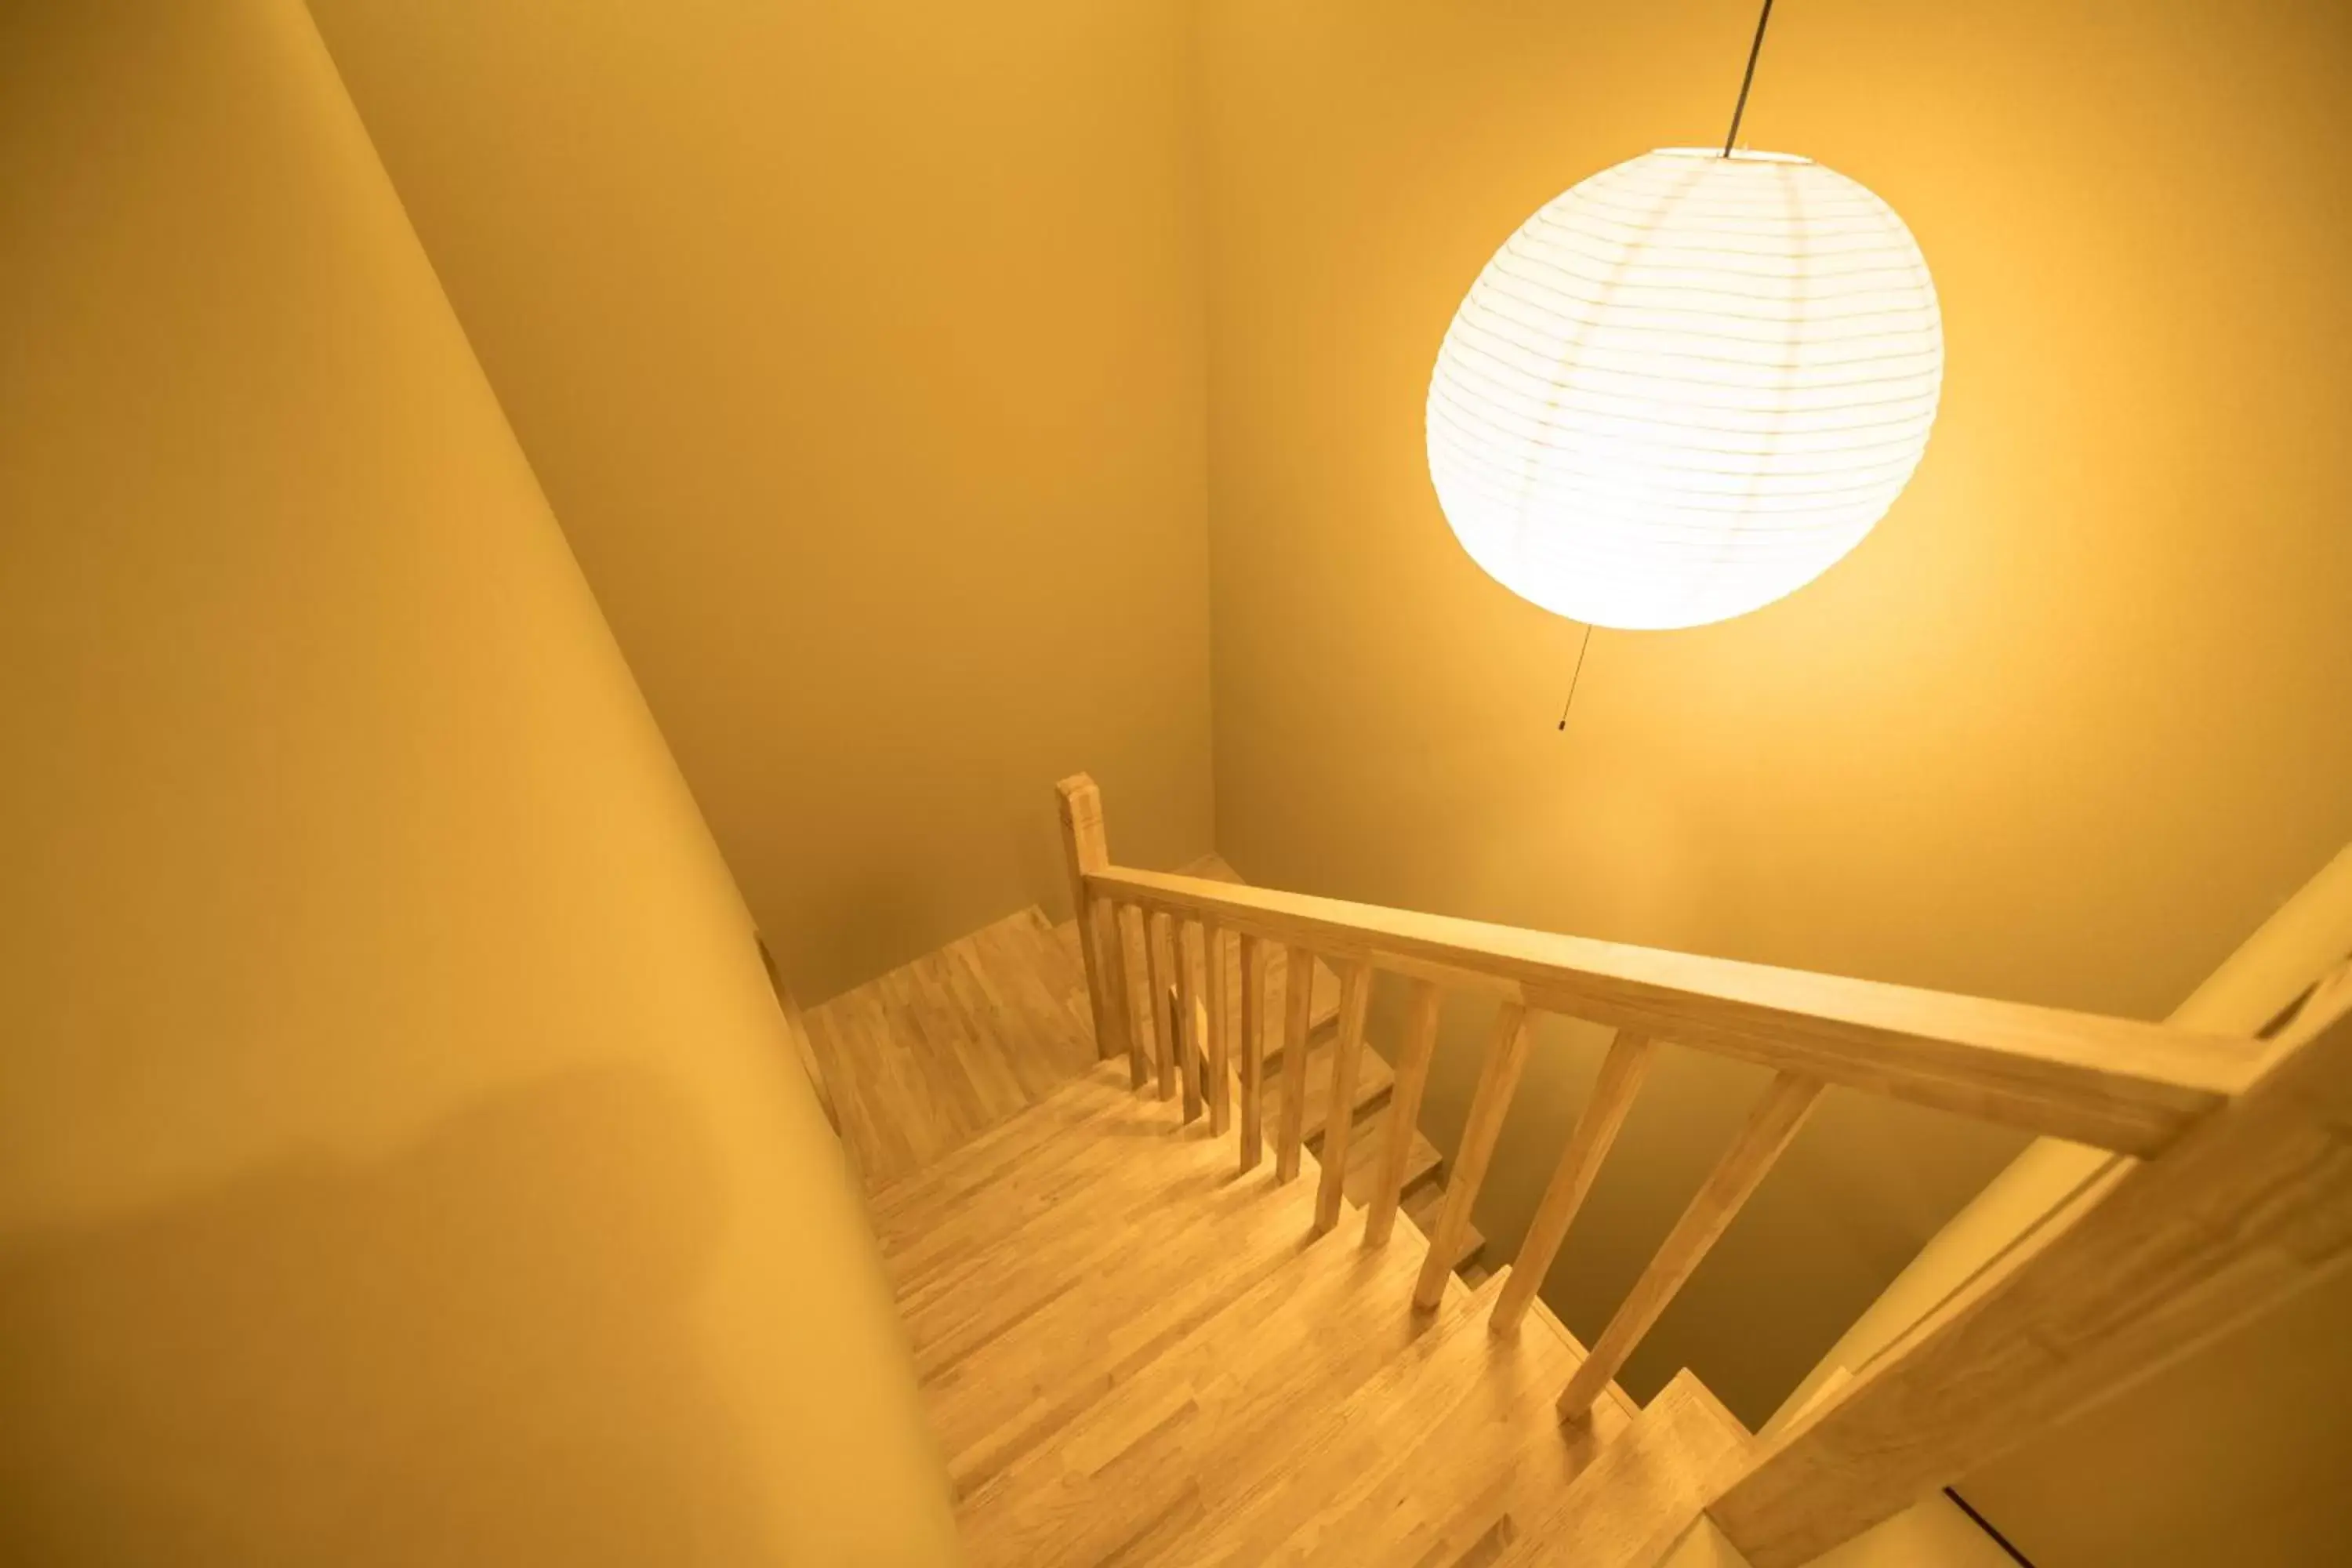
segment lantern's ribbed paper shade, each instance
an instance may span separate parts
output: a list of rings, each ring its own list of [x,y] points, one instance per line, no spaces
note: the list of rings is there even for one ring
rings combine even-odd
[[[1549,203],[1512,237],[1476,279],[1446,335],[1433,372],[1426,412],[1430,468],[1444,513],[1473,559],[1509,589],[1557,614],[1604,626],[1654,629],[1700,625],[1745,613],[1794,591],[1845,555],[1884,514],[1919,462],[1937,408],[1943,364],[1939,310],[1924,257],[1898,216],[1866,188],[1811,161],[1777,154],[1662,149],[1596,174]]]

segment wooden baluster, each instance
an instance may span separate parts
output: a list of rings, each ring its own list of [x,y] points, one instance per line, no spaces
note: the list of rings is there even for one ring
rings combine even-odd
[[[1178,922],[1175,958],[1179,1047],[1182,1089],[1182,1120],[1187,1125],[1199,1117],[1202,1109],[1201,1005],[1200,984],[1200,925],[1189,919]]]
[[[1499,1295],[1491,1321],[1495,1332],[1514,1334],[1535,1296],[1617,1135],[1654,1058],[1654,1041],[1642,1034],[1620,1030],[1606,1053],[1591,1093],[1566,1146]]]
[[[1266,995],[1266,954],[1261,938],[1245,933],[1239,942],[1242,987],[1240,1026],[1240,1171],[1246,1172],[1256,1167],[1262,1156],[1262,1110],[1263,1040]]]
[[[1173,1003],[1176,963],[1171,914],[1155,909],[1148,912],[1146,929],[1150,992],[1158,1060],[1158,1098],[1166,1101],[1175,1096],[1179,1054],[1179,1037]]]
[[[2252,1085],[2154,1158],[2110,1160],[2041,1224],[1969,1278],[1858,1370],[1850,1383],[1761,1442],[1749,1468],[1707,1510],[1758,1568],[1800,1565],[2147,1374],[2338,1276],[2352,1233],[2352,1171],[2344,1131],[2352,1122],[2352,962],[2313,986],[2265,1047],[2272,1059]]]
[[[1282,1066],[1283,1096],[1276,1136],[1276,1175],[1278,1183],[1294,1179],[1298,1173],[1303,1136],[1307,1072],[1307,1038],[1312,1013],[1314,957],[1307,948],[1292,944],[1286,949],[1285,1027]]]
[[[1102,1055],[1124,1054],[1129,1061],[1131,1081],[1140,1082],[1139,1046],[1133,1035],[1131,1012],[1127,995],[1128,974],[1123,937],[1117,903],[1106,896],[1094,900],[1088,914],[1095,930],[1091,934],[1091,948],[1099,954],[1098,965],[1105,991],[1105,1006],[1113,1032],[1109,1049]],[[1082,932],[1082,946],[1089,940],[1088,933]]]
[[[1368,964],[1359,963],[1351,965],[1344,977],[1339,1036],[1335,1045],[1330,1080],[1330,1095],[1319,1158],[1321,1168],[1314,1229],[1318,1235],[1336,1226],[1343,1202],[1348,1149],[1353,1127],[1356,1086],[1362,1050],[1372,972]]]
[[[1367,1215],[1364,1243],[1367,1247],[1383,1247],[1391,1236],[1400,1200],[1402,1185],[1417,1129],[1417,1119],[1436,1037],[1442,994],[1433,982],[1414,981],[1408,1005],[1406,1031],[1397,1060],[1378,1180]]]
[[[1088,893],[1086,875],[1110,868],[1098,788],[1089,775],[1082,773],[1059,781],[1056,787],[1062,837],[1098,1057],[1108,1058],[1126,1047],[1123,1018],[1113,994],[1114,974],[1109,901]]]
[[[1229,1130],[1231,1118],[1230,1018],[1231,992],[1224,932],[1213,920],[1202,923],[1207,1003],[1206,1098],[1212,1134],[1222,1136]]]
[[[1142,908],[1134,904],[1115,904],[1110,910],[1111,950],[1118,963],[1118,1002],[1127,1020],[1127,1075],[1129,1087],[1139,1089],[1151,1079],[1151,976],[1150,939],[1144,934]]]
[[[1823,1087],[1820,1080],[1784,1072],[1777,1076],[1754,1106],[1744,1127],[1706,1179],[1560,1396],[1558,1407],[1564,1421],[1580,1420],[1789,1145]]]
[[[1447,1185],[1444,1205],[1414,1289],[1415,1308],[1426,1310],[1438,1305],[1470,1222],[1471,1212],[1528,1051],[1531,1036],[1524,1005],[1508,1000],[1500,1007],[1490,1033],[1479,1079]]]

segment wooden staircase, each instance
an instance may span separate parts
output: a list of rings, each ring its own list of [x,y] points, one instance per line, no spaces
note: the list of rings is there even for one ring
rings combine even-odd
[[[1033,905],[807,1011],[803,1025],[813,1072],[858,1171],[870,1185],[918,1170],[1088,1072],[1100,1058],[1091,1019],[1076,920],[1054,925]],[[1365,1055],[1356,1086],[1346,1194],[1358,1209],[1369,1204],[1388,1126],[1393,1073],[1379,1054]],[[1310,1018],[1303,1130],[1306,1148],[1319,1154],[1326,1132],[1340,987],[1329,967],[1318,963]],[[1402,1194],[1402,1212],[1425,1237],[1444,1194],[1443,1155],[1415,1127]],[[1484,1237],[1472,1226],[1458,1250],[1456,1268],[1469,1284],[1485,1280]],[[1282,1103],[1281,1042],[1267,1047],[1266,1117],[1278,1120]],[[1184,874],[1239,885],[1243,879],[1213,854],[1184,868]],[[1279,958],[1269,968],[1269,994],[1278,1005],[1286,992]]]
[[[1637,1414],[1613,1388],[1593,1421],[1564,1436],[1552,1402],[1582,1357],[1573,1339],[1540,1304],[1511,1342],[1495,1340],[1486,1319],[1499,1279],[1475,1289],[1453,1280],[1434,1313],[1411,1308],[1421,1245],[1366,1248],[1353,1226],[1315,1234],[1312,1155],[1297,1181],[1277,1183],[1269,1164],[1237,1173],[1232,1143],[1131,1092],[1122,1064],[1108,1063],[925,1170],[879,1186],[871,1196],[876,1223],[974,1564],[1346,1563],[1441,1565],[1571,1561],[1539,1550],[1538,1522],[1572,1508],[1578,1476]]]
[[[1076,921],[1058,933],[1033,909],[809,1012],[809,1055],[868,1192],[877,1232],[952,1484],[969,1554],[976,1564],[1315,1563],[1530,1568],[1799,1568],[2030,1434],[2352,1260],[2352,963],[2317,984],[2260,1038],[2205,1034],[1252,889],[1213,866],[1170,875],[1114,866],[1090,780],[1059,787]],[[2072,1200],[1877,1355],[1759,1439],[1685,1372],[1638,1409],[1612,1378],[1833,1085],[1960,1112],[2112,1152]],[[1773,1079],[1589,1352],[1535,1297],[1663,1041],[1769,1067]],[[1603,1022],[1615,1035],[1516,1258],[1490,1279],[1470,1215],[1541,1011]],[[1453,1170],[1412,1126],[1445,989],[1487,997],[1496,1007]],[[1405,1026],[1391,1057],[1363,1049],[1374,973],[1406,986]]]
[[[1484,1239],[1466,1226],[1437,1310],[1414,1310],[1411,1297],[1444,1194],[1443,1156],[1409,1127],[1392,1244],[1368,1249],[1357,1226],[1318,1233],[1315,1205],[1333,1108],[1341,986],[1328,965],[1313,963],[1297,1179],[1276,1181],[1271,1161],[1240,1173],[1232,1142],[1132,1087],[1124,1063],[1102,1061],[1096,1047],[1076,921],[1054,927],[1033,907],[808,1011],[804,1031],[820,1084],[868,1191],[871,1211],[975,1564],[1320,1562],[1443,1565],[1570,1561],[1539,1553],[1538,1523],[1567,1508],[1583,1466],[1638,1414],[1613,1384],[1595,1420],[1564,1436],[1551,1400],[1583,1356],[1572,1335],[1538,1302],[1513,1337],[1497,1341],[1486,1321],[1501,1283],[1480,1265]],[[1344,1194],[1351,1211],[1369,1205],[1396,1114],[1394,1071],[1368,1051],[1353,1075]],[[1265,1055],[1265,1123],[1281,1126],[1288,1077],[1279,1037]],[[1271,1013],[1281,1016],[1287,977],[1278,955],[1266,976]],[[1241,879],[1213,856],[1186,873],[1237,886]],[[1747,1434],[1709,1400],[1726,1435]]]

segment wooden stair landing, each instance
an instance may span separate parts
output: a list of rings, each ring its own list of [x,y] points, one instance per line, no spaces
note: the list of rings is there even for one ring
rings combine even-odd
[[[856,1166],[870,1184],[919,1170],[1001,1121],[1045,1100],[1098,1061],[1082,971],[1038,909],[1024,910],[804,1012],[807,1040]]]
[[[1107,1062],[922,1170],[877,1185],[870,1207],[952,1483],[970,1562],[985,1565],[1356,1563],[1440,1568],[1561,1561],[1544,1543],[1578,1512],[1578,1479],[1627,1428],[1634,1411],[1612,1387],[1583,1429],[1562,1429],[1552,1405],[1583,1352],[1539,1303],[1514,1340],[1496,1340],[1486,1320],[1499,1279],[1475,1289],[1453,1279],[1437,1310],[1416,1315],[1408,1300],[1426,1244],[1402,1226],[1386,1248],[1366,1251],[1354,1218],[1318,1238],[1310,1234],[1317,1172],[1310,1155],[1297,1181],[1277,1185],[1268,1162],[1237,1175],[1234,1140],[1179,1124],[1167,1104],[1129,1091],[1123,1062]]]

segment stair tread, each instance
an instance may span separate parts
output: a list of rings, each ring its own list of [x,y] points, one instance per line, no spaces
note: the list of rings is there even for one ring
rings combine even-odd
[[[1237,1173],[1234,1141],[1181,1122],[1169,1104],[1129,1089],[1123,1062],[1104,1062],[929,1164],[872,1189],[885,1262],[907,1330],[927,1411],[947,1462],[969,1561],[988,1564],[1224,1563],[1314,1560],[1372,1564],[1477,1563],[1519,1547],[1538,1519],[1553,1519],[1592,1451],[1622,1429],[1630,1408],[1613,1390],[1584,1433],[1559,1428],[1551,1404],[1583,1353],[1539,1302],[1517,1336],[1497,1341],[1486,1327],[1496,1282],[1475,1291],[1453,1279],[1436,1312],[1414,1313],[1409,1299],[1426,1246],[1404,1225],[1383,1248],[1365,1249],[1357,1209],[1331,1234],[1311,1234],[1318,1171],[1310,1153],[1296,1181],[1276,1184],[1268,1162]],[[1442,1198],[1435,1150],[1416,1134],[1407,1212],[1432,1215]],[[1349,1169],[1369,1178],[1390,1121],[1379,1107]]]
[[[973,1181],[940,1184],[910,1201],[879,1234],[887,1272],[902,1300],[954,1273],[996,1261],[1017,1261],[1022,1231],[1058,1208],[1124,1200],[1129,1182],[1164,1174],[1180,1176],[1189,1172],[1154,1163],[1129,1172],[1124,1162],[1127,1146],[1137,1135],[1162,1131],[1150,1125],[1150,1107],[1138,1103],[1110,1063],[1080,1082],[1085,1094],[1064,1094],[1023,1118],[1045,1121],[1055,1129],[1053,1138],[1001,1152],[993,1146],[958,1155],[955,1163],[974,1172]],[[1213,1172],[1217,1161],[1204,1154],[1193,1163]]]
[[[1444,1205],[1444,1183],[1431,1183],[1407,1196],[1401,1205],[1401,1209],[1424,1237],[1433,1234]],[[1458,1271],[1482,1256],[1486,1240],[1473,1222],[1465,1226],[1464,1244],[1451,1264]]]
[[[1053,1439],[990,1478],[961,1500],[970,1559],[974,1564],[1092,1563],[1118,1555],[1126,1562],[1187,1561],[1161,1554],[1152,1543],[1280,1468],[1299,1413],[1336,1404],[1430,1327],[1409,1308],[1413,1260],[1404,1247],[1366,1252],[1345,1232],[1333,1232],[1296,1251],[1280,1268],[1080,1408]]]
[[[1574,1477],[1626,1424],[1627,1416],[1612,1405],[1583,1431],[1562,1431],[1551,1403],[1581,1360],[1573,1347],[1546,1334],[1496,1341],[1486,1324],[1498,1286],[1452,1298],[1436,1325],[1333,1406],[1302,1416],[1282,1467],[1228,1508],[1192,1524],[1169,1543],[1164,1560],[1234,1564],[1311,1560],[1397,1566],[1475,1561],[1481,1546],[1497,1550],[1556,1510]]]
[[[937,1225],[939,1206],[1001,1180],[1016,1169],[1074,1156],[1084,1142],[1059,1137],[1064,1129],[1074,1130],[1123,1110],[1124,1096],[1062,1094],[1050,1098],[1037,1109],[1044,1113],[1011,1117],[958,1148],[951,1158],[933,1162],[920,1170],[875,1184],[868,1189],[867,1207],[886,1255]],[[1101,1064],[1076,1082],[1100,1081],[1101,1089],[1124,1088],[1124,1079],[1108,1070],[1114,1064]]]
[[[1314,1160],[1289,1184],[1276,1184],[1267,1165],[1237,1174],[1232,1141],[1179,1123],[1167,1104],[1128,1089],[1118,1063],[1105,1064],[1003,1129],[876,1193],[897,1216],[887,1249],[933,1427],[944,1450],[972,1564],[1227,1563],[1309,1560],[1387,1564],[1478,1562],[1519,1540],[1628,1417],[1620,1400],[1604,1401],[1587,1434],[1561,1431],[1550,1405],[1582,1353],[1540,1307],[1513,1340],[1495,1340],[1486,1324],[1496,1285],[1475,1292],[1453,1280],[1436,1313],[1414,1313],[1409,1298],[1424,1248],[1402,1226],[1386,1247],[1366,1250],[1357,1224],[1313,1237]]]
[[[808,1037],[858,1167],[869,1184],[881,1184],[927,1166],[943,1153],[1048,1097],[1097,1062],[1083,985],[1041,911],[1033,906],[803,1012]]]
[[[1378,1184],[1388,1141],[1397,1121],[1392,1104],[1382,1104],[1360,1120],[1349,1139],[1343,1189],[1349,1201],[1360,1207],[1369,1206]],[[1434,1179],[1443,1162],[1439,1152],[1417,1128],[1406,1128],[1410,1144],[1399,1193],[1409,1199]]]
[[[1328,1034],[1308,1039],[1304,1121],[1305,1139],[1310,1149],[1319,1148],[1328,1113],[1331,1097],[1331,1062],[1338,1045],[1336,1037]],[[1366,1112],[1388,1100],[1393,1087],[1393,1072],[1377,1051],[1365,1047],[1360,1058],[1354,1100],[1357,1121],[1360,1124]],[[1278,1126],[1286,1083],[1277,1059],[1264,1069],[1264,1119],[1268,1129]]]
[[[1657,1568],[1675,1553],[1676,1542],[1751,1445],[1751,1435],[1692,1373],[1685,1371],[1594,1452],[1569,1484],[1527,1510],[1528,1528],[1491,1560],[1490,1568]],[[1596,1408],[1595,1430],[1606,1412]]]
[[[1083,1288],[1057,1293],[1033,1310],[1015,1305],[1015,1315],[961,1361],[934,1373],[925,1384],[925,1397],[958,1497],[968,1497],[1056,1437],[1112,1390],[1296,1259],[1311,1230],[1312,1192],[1297,1182],[1277,1185],[1263,1174],[1230,1181],[1190,1215],[1192,1227],[1213,1231],[1215,1245],[1204,1247],[1152,1246],[1149,1227],[1127,1237],[1115,1253],[1095,1258],[1084,1272]]]
[[[1312,1227],[1333,1040],[1328,1028],[1308,1040],[1308,1147],[1297,1180],[1276,1184],[1269,1159],[1240,1173],[1234,1142],[1129,1086],[1127,1063],[1097,1059],[1073,930],[1056,931],[1032,909],[811,1010],[811,1038],[868,1176],[868,1205],[928,1413],[946,1461],[968,1559],[974,1564],[1350,1563],[1414,1568],[1546,1561],[1541,1542],[1635,1413],[1613,1384],[1587,1428],[1561,1429],[1551,1404],[1584,1351],[1539,1301],[1514,1337],[1496,1338],[1486,1323],[1500,1279],[1483,1268],[1484,1238],[1471,1227],[1435,1312],[1414,1312],[1409,1300],[1444,1195],[1440,1152],[1410,1128],[1399,1224],[1385,1247],[1364,1248],[1361,1223],[1395,1120],[1388,1063],[1370,1050],[1361,1060],[1340,1226],[1318,1237]],[[1268,1131],[1279,1118],[1278,1053],[1266,1079]]]

